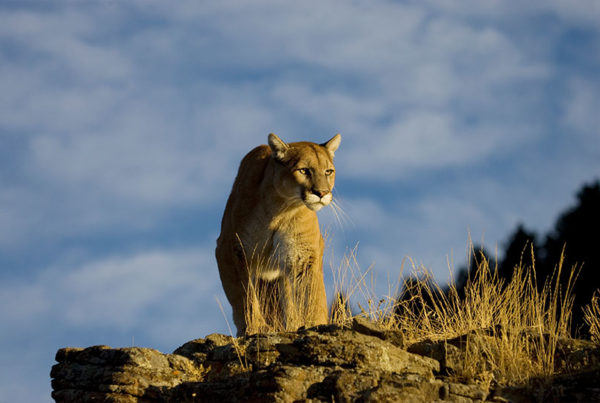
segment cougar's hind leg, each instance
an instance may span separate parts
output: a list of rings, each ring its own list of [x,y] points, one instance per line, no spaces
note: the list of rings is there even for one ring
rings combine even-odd
[[[241,336],[245,334],[247,329],[246,318],[246,290],[248,286],[248,281],[247,270],[242,267],[238,267],[242,264],[237,256],[228,248],[217,244],[216,257],[218,265],[220,277],[225,294],[232,308],[233,321],[237,329],[237,337]]]

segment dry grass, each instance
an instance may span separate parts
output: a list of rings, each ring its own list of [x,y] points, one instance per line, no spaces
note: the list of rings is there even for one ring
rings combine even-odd
[[[246,334],[268,333],[288,331],[294,331],[303,326],[310,325],[311,318],[315,317],[315,308],[319,306],[317,302],[318,289],[322,289],[322,278],[311,275],[312,272],[301,267],[293,270],[296,274],[291,280],[285,276],[271,281],[263,280],[258,273],[278,270],[278,266],[272,259],[264,260],[265,253],[255,254],[247,260],[250,274],[246,294],[246,303],[245,318],[247,327]]]
[[[454,283],[444,290],[433,279],[432,274],[409,259],[403,262],[396,281],[388,281],[387,294],[382,297],[376,295],[376,279],[371,266],[363,272],[357,262],[356,248],[348,253],[337,267],[332,267],[334,282],[334,299],[330,311],[330,323],[345,327],[349,325],[354,315],[361,315],[379,324],[382,328],[401,331],[408,343],[430,340],[446,340],[457,337],[466,337],[464,366],[456,371],[455,377],[484,381],[492,379],[501,384],[517,384],[537,376],[547,376],[555,373],[555,355],[559,339],[570,335],[571,312],[573,304],[573,289],[577,269],[563,270],[563,258],[556,266],[555,273],[540,290],[537,285],[534,258],[531,265],[518,264],[510,281],[506,281],[499,277],[495,267],[482,255],[467,281],[461,294]],[[247,332],[252,334],[295,330],[304,325],[314,303],[311,298],[314,285],[300,277],[291,284],[286,284],[285,295],[281,295],[274,283],[255,281],[248,286]],[[590,325],[592,338],[600,344],[600,311],[599,298],[597,294],[586,312],[586,319]],[[407,280],[403,275],[406,264],[410,266],[413,280]],[[286,317],[281,314],[282,300],[285,305]],[[359,308],[353,314],[351,307]]]
[[[370,318],[384,328],[401,330],[409,343],[425,340],[447,340],[455,337],[467,335],[467,349],[463,367],[455,376],[474,379],[488,376],[503,384],[516,384],[534,376],[545,376],[554,373],[554,358],[559,338],[569,336],[574,283],[576,275],[576,269],[563,273],[563,258],[558,264],[553,278],[546,282],[541,291],[537,289],[534,263],[530,266],[519,265],[510,281],[506,282],[498,276],[496,270],[483,255],[479,260],[477,269],[468,279],[462,296],[453,283],[446,291],[434,282],[430,272],[411,261],[413,280],[396,281],[395,286],[388,286],[389,294],[379,299],[373,293],[375,281],[370,268],[361,273],[356,258],[356,250],[352,250],[339,267],[334,270],[335,293],[343,293],[345,299],[355,301],[360,310],[360,315]],[[352,314],[349,309],[343,309],[332,316],[333,323],[344,326],[351,320]],[[598,305],[595,305],[595,318],[598,319]]]
[[[395,328],[397,324],[394,312],[397,306],[397,296],[400,289],[400,279],[402,275],[403,267],[400,271],[398,279],[394,282],[388,281],[388,292],[383,298],[376,295],[376,279],[371,266],[363,273],[357,260],[357,249],[356,247],[343,256],[341,263],[337,267],[331,266],[334,285],[334,302],[331,309],[331,323],[344,327],[350,324],[354,315],[351,309],[350,301],[354,301],[361,314],[387,329]]]
[[[589,332],[591,340],[598,345],[600,345],[600,294],[597,290],[594,295],[590,304],[584,308],[584,321],[588,324],[589,328]]]
[[[311,325],[305,321],[313,316],[313,309],[317,306],[313,290],[318,289],[317,279],[309,276],[299,276],[290,281],[285,277],[275,281],[266,281],[251,277],[247,294],[247,307],[246,312],[247,334],[267,333],[287,331],[294,331],[303,326]]]

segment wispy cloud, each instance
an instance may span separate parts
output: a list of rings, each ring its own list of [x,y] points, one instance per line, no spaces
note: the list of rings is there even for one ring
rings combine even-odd
[[[205,318],[216,313],[209,311],[217,307],[215,297],[223,297],[220,292],[218,274],[214,268],[212,253],[204,250],[184,249],[180,250],[153,250],[121,256],[109,256],[89,261],[56,263],[26,281],[16,279],[2,285],[0,294],[3,306],[8,308],[2,311],[2,322],[7,324],[35,326],[53,323],[56,329],[93,329],[99,326],[119,331],[146,328],[161,327],[160,321],[148,322],[148,318],[153,316],[153,311],[175,318],[189,327],[199,329],[215,322]],[[164,344],[172,340],[173,333],[166,333],[158,340]]]
[[[574,78],[568,84],[568,95],[565,100],[565,112],[563,116],[564,124],[568,127],[574,129],[576,135],[585,136],[583,141],[592,146],[590,150],[600,150],[600,115],[596,112],[600,109],[600,85],[596,79]],[[597,144],[599,147],[592,147]]]

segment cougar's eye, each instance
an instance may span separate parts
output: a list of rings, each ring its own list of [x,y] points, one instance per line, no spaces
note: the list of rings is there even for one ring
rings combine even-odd
[[[334,171],[333,169],[328,169],[326,170],[325,171],[325,175],[328,176],[332,175]]]
[[[311,172],[310,173],[310,169],[306,168],[301,168],[296,171],[298,171],[302,174],[306,176],[310,176]]]

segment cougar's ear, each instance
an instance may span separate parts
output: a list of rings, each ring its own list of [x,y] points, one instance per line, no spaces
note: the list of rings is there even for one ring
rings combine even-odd
[[[333,157],[340,144],[341,140],[341,135],[338,133],[328,141],[325,143],[321,144],[322,146],[326,148],[331,155]]]
[[[289,146],[280,139],[276,134],[270,133],[268,137],[268,142],[272,152],[272,154],[277,161],[283,161],[285,157],[286,153],[289,148]]]

